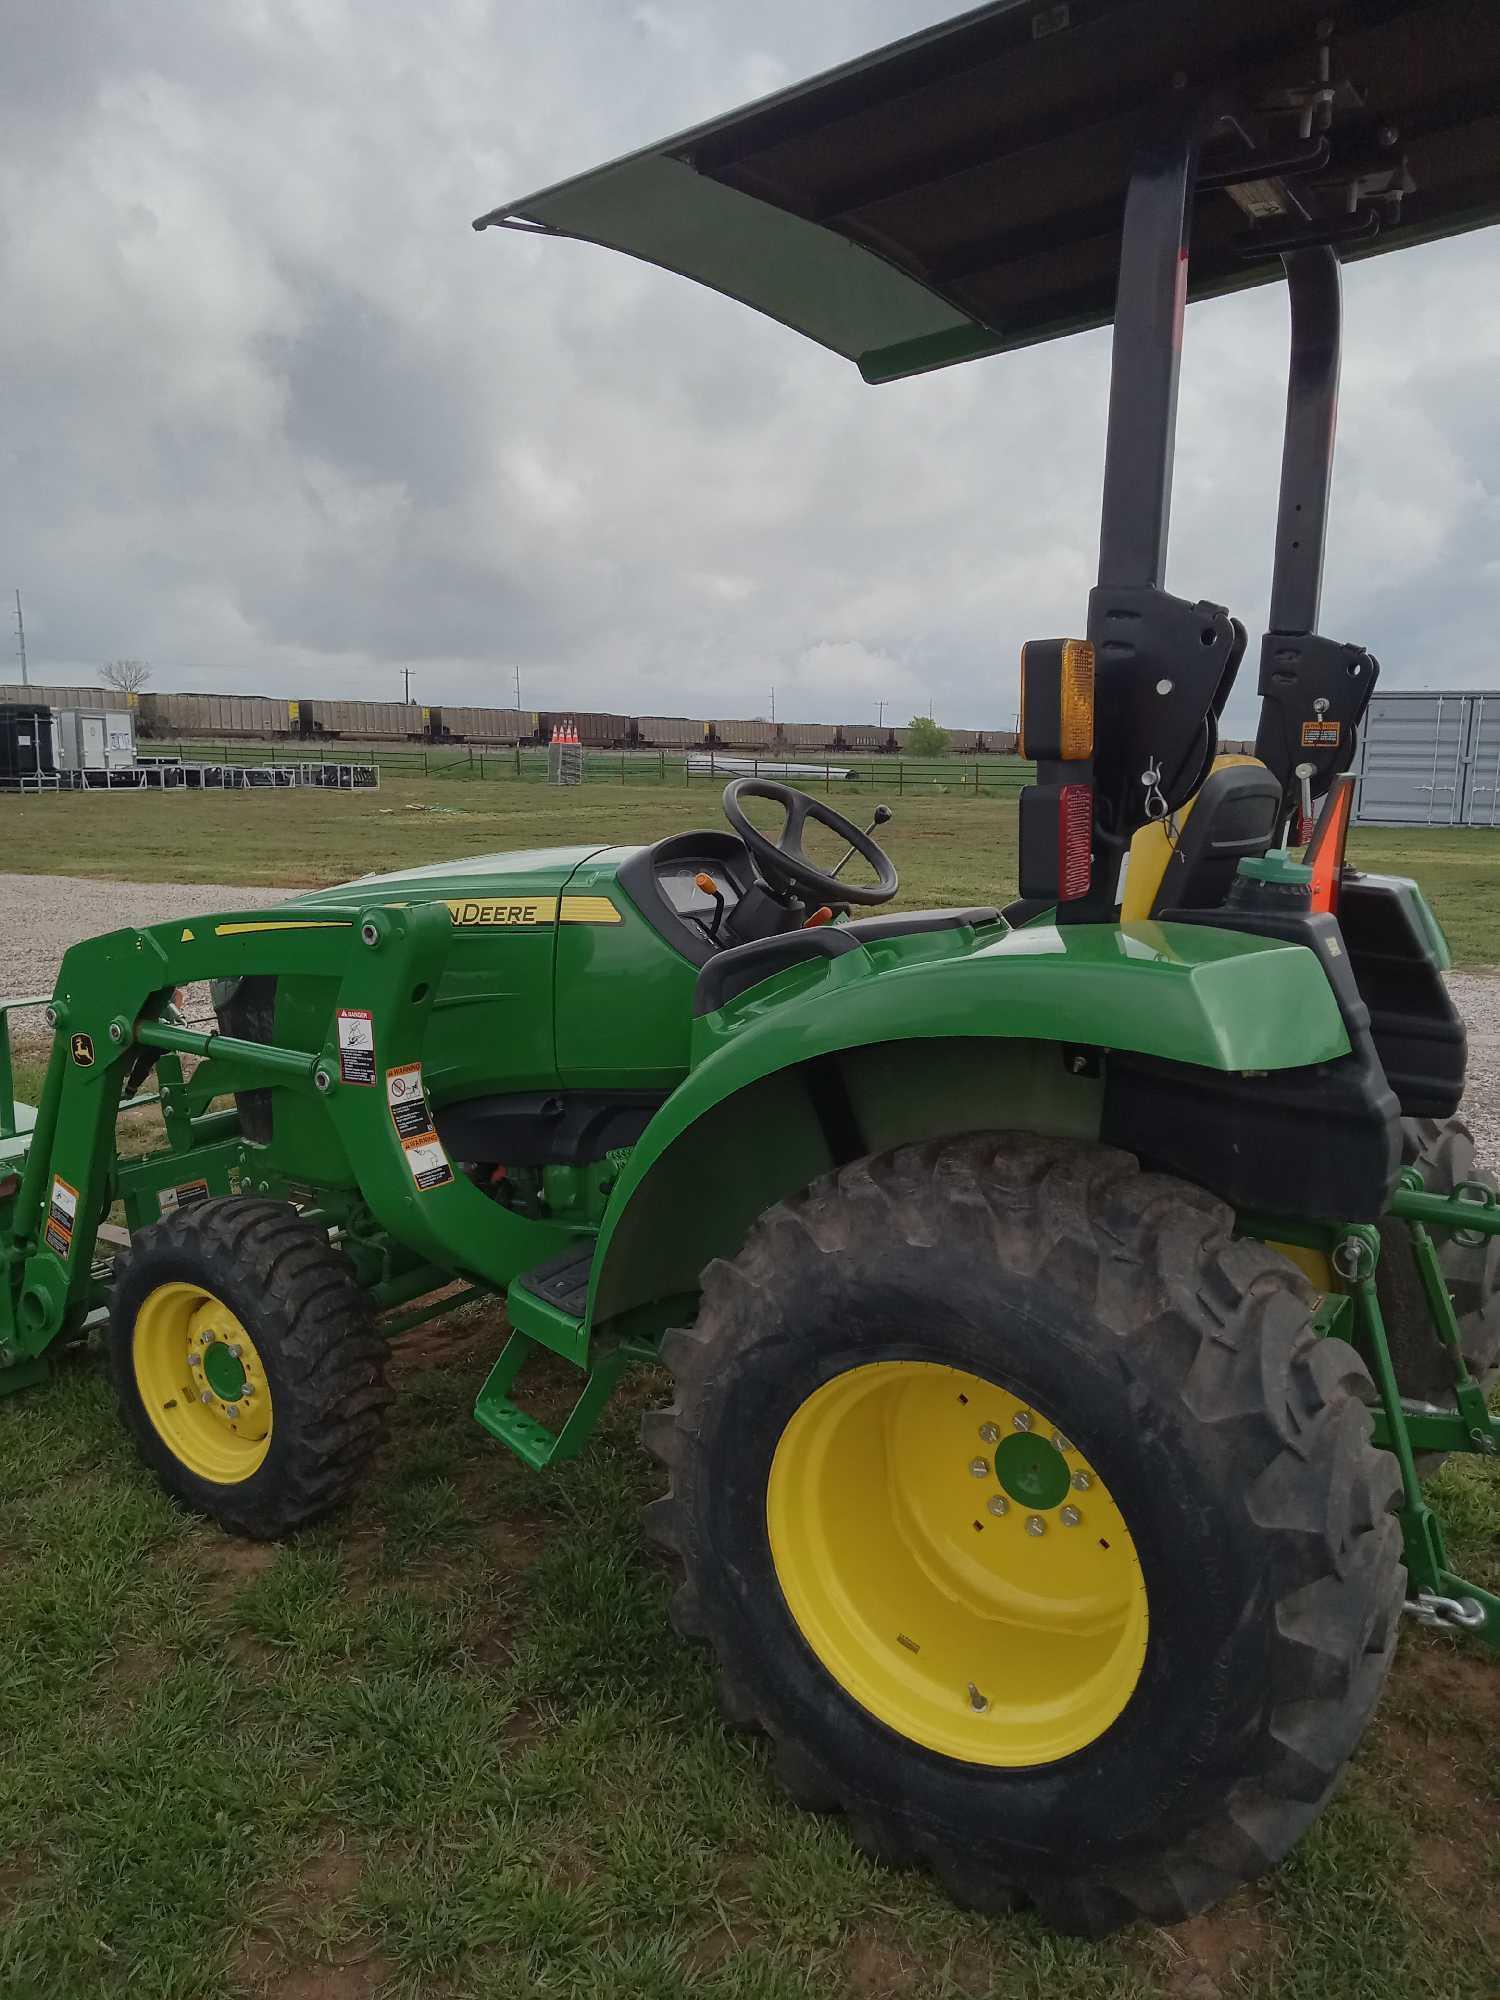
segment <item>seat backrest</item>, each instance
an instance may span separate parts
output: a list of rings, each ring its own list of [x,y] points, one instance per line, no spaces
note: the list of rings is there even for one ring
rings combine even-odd
[[[1265,854],[1276,834],[1282,799],[1280,783],[1258,759],[1239,756],[1219,757],[1198,793],[1167,822],[1153,822],[1138,830],[1132,841],[1122,907],[1124,922],[1169,915],[1173,909],[1213,909],[1223,904],[1242,857]]]

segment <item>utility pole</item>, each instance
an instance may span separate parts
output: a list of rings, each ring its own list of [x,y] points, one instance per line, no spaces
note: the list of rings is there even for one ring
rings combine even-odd
[[[404,702],[409,705],[411,698],[410,691],[411,667],[407,666],[402,669],[404,680]]]
[[[18,641],[18,651],[20,664],[21,684],[25,687],[29,682],[20,590],[16,588],[15,594]]]
[[[877,724],[878,728],[883,728],[883,714],[884,708],[887,704],[887,698],[878,700],[878,711]]]
[[[521,708],[521,688],[518,663],[514,667],[515,689],[515,706],[518,712]]]
[[[770,721],[774,726],[775,720],[775,689],[774,685],[770,689]]]

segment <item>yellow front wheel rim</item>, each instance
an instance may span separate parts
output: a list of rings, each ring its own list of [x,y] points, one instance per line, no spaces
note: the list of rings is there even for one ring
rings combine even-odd
[[[147,1416],[173,1456],[198,1478],[217,1485],[237,1484],[251,1477],[267,1456],[272,1428],[272,1396],[262,1358],[238,1317],[211,1292],[190,1282],[172,1282],[154,1288],[139,1308],[133,1328],[132,1357],[137,1389]]]
[[[861,1365],[823,1384],[795,1412],[780,1437],[768,1482],[766,1522],[778,1580],[798,1628],[823,1665],[860,1705],[902,1736],[933,1751],[977,1765],[1023,1767],[1053,1762],[1093,1743],[1118,1719],[1136,1689],[1147,1647],[1147,1596],[1136,1547],[1121,1512],[1092,1464],[1041,1410],[977,1375],[931,1363],[900,1361]]]

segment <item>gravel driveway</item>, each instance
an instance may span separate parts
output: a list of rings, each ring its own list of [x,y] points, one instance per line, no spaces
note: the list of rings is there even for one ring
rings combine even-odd
[[[0,874],[0,996],[50,991],[62,950],[76,941],[123,926],[156,922],[170,917],[268,906],[287,899],[294,890],[223,886],[125,883],[87,878]],[[1480,1155],[1486,1163],[1500,1167],[1500,973],[1453,973],[1450,983],[1470,1029],[1469,1083],[1464,1112],[1479,1140]]]

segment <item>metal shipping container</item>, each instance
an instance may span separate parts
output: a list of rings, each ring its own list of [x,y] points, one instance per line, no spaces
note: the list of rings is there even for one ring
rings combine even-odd
[[[845,746],[852,750],[876,751],[883,748],[889,739],[890,729],[873,724],[857,723],[840,724],[840,735]]]
[[[1361,726],[1356,771],[1355,817],[1366,823],[1394,825],[1500,825],[1500,691],[1375,692]]]
[[[34,701],[0,702],[0,784],[10,785],[43,777],[54,781],[57,768],[56,726],[49,707]]]
[[[67,771],[116,771],[132,768],[135,762],[134,718],[129,711],[108,711],[96,707],[54,710],[55,736],[59,769]]]

